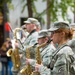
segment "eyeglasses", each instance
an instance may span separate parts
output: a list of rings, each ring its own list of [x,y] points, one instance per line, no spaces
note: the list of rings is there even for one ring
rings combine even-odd
[[[23,28],[24,31],[26,28]]]
[[[54,34],[56,32],[52,31],[51,34]]]

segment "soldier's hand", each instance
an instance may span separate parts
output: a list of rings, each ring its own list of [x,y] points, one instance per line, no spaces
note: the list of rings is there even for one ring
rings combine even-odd
[[[21,54],[19,54],[19,55],[21,59],[23,55]]]
[[[16,43],[14,44],[15,48],[19,48],[19,43],[18,42],[14,42]]]
[[[26,64],[30,64],[30,62],[33,62],[33,59],[30,59],[26,58]]]
[[[35,67],[35,71],[38,71],[41,66],[43,66],[42,62],[41,64],[36,64]]]

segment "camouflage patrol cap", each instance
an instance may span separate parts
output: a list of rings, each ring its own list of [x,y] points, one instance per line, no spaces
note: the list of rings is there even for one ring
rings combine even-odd
[[[41,38],[48,36],[48,34],[47,30],[42,30],[38,32],[38,39]]]
[[[52,26],[48,31],[53,31],[57,30],[61,28],[70,29],[70,27],[68,23],[64,22],[55,22]]]
[[[29,18],[25,21],[23,22],[27,24],[28,23],[36,24],[37,26],[38,20],[34,18]]]

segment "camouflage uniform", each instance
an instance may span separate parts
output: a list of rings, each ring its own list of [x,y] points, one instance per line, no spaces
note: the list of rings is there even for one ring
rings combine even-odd
[[[51,60],[50,60],[53,53],[54,53],[55,49],[55,47],[51,44],[49,44],[44,47],[45,48],[40,49],[41,56],[43,65],[45,66],[49,65],[49,64]]]
[[[75,59],[74,54],[72,50],[69,46],[66,46],[64,47],[57,53],[55,57],[55,61],[53,66],[54,67],[50,69],[53,69],[51,71],[51,75],[61,75],[59,74],[64,75],[71,75],[73,74],[69,71],[71,71],[70,68],[70,67],[74,60]]]
[[[38,33],[35,29],[31,31],[25,40],[23,46],[25,47],[23,49],[19,50],[19,53],[22,54],[21,59],[20,57],[21,65],[20,69],[16,71],[13,69],[12,70],[14,74],[12,75],[19,75],[20,70],[26,66],[26,61],[25,63],[26,59],[25,52],[26,54],[25,50],[26,52],[26,48],[29,48],[27,47],[32,46],[37,43],[38,35]],[[35,24],[35,20],[31,18],[27,18],[30,19],[31,23],[33,21]],[[36,24],[38,22],[36,19]]]
[[[74,53],[75,53],[75,38],[71,39],[73,40],[69,40],[67,44],[71,47]]]
[[[53,53],[50,63],[51,64],[47,67],[51,67],[49,68],[50,70],[50,75],[75,75],[75,55],[72,50],[71,47],[70,47],[66,44],[64,44],[68,42],[66,41],[72,38],[72,36],[70,30],[69,24],[68,24],[65,22],[57,22],[52,25],[54,26],[50,28],[49,31],[54,33],[52,33],[53,35],[53,37],[52,38],[56,45],[56,43],[58,43],[58,47],[60,48],[56,49],[57,50]],[[40,70],[42,75],[43,75],[42,72],[47,74],[44,75],[48,75],[48,71],[46,72]],[[61,37],[59,37],[59,34],[61,34]],[[69,33],[66,33],[67,30]],[[65,36],[66,34],[69,36]],[[65,35],[63,34],[64,31]],[[62,36],[64,35],[64,37]],[[64,30],[61,30],[62,29]],[[43,69],[44,71],[44,68]]]
[[[36,31],[30,35],[26,40],[25,43],[26,41],[25,45],[26,44],[25,48],[21,51],[23,51],[21,60],[22,64],[26,65],[25,64],[25,57],[26,59],[25,54],[26,52],[25,51],[27,47],[35,44],[36,42],[37,44],[37,40],[38,34]],[[35,50],[32,48],[30,51],[31,51]],[[36,37],[35,38],[35,36],[36,36]],[[33,50],[32,50],[32,49],[33,49]]]
[[[44,67],[45,66],[40,67],[39,71],[41,74],[42,75],[75,75],[75,56],[72,50],[69,46],[66,46],[61,49],[60,50],[55,56],[54,61],[51,61],[50,64],[52,62],[53,65],[49,64],[53,67],[48,68]],[[73,65],[74,68],[70,67]],[[74,71],[73,72],[73,70],[74,70]]]
[[[24,43],[24,45],[30,45],[30,46],[35,44],[36,43],[37,43],[38,36],[38,32],[35,30],[34,30],[30,33],[32,34],[29,34]]]
[[[40,48],[40,53],[42,62],[46,67],[50,62],[50,58],[55,50],[55,48],[50,42],[48,43],[43,47]],[[40,31],[39,31],[38,35],[38,39],[45,37],[48,37],[47,30],[42,30]],[[33,62],[30,62],[31,65],[35,66],[36,61],[34,59]],[[49,41],[49,40],[48,39],[48,41]]]

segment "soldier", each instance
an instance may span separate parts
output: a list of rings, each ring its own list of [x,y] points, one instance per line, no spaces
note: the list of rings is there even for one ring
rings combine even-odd
[[[35,45],[33,44],[37,43],[38,32],[36,30],[36,26],[38,22],[38,20],[33,18],[28,18],[26,22],[25,20],[24,22],[26,26],[26,29],[29,34],[24,43],[24,45]],[[36,37],[35,38],[35,36],[36,36]]]
[[[38,32],[36,30],[36,26],[38,22],[38,20],[34,18],[29,18],[25,21],[24,22],[26,26],[26,30],[29,34],[26,38],[23,44],[23,46],[24,48],[20,50],[19,51],[20,55],[20,59],[21,63],[20,70],[19,68],[16,72],[12,67],[12,70],[14,75],[18,75],[21,69],[26,66],[26,61],[25,63],[26,59],[25,52],[26,52],[26,48],[29,48],[27,47],[32,46],[37,43],[38,36]]]
[[[55,50],[55,48],[51,42],[53,40],[49,39],[49,36],[46,30],[41,30],[40,32],[39,30],[38,43],[40,45],[44,43],[46,43],[46,45],[45,46],[40,48],[40,51],[43,65],[47,66],[50,62],[50,56],[52,56],[52,55]]]
[[[72,38],[72,34],[70,30],[69,24],[68,24],[65,22],[57,22],[52,25],[54,26],[50,28],[49,31],[51,31],[53,35],[52,37],[54,44],[58,43],[58,47],[56,51],[54,52],[49,66],[48,66],[50,69],[50,73],[51,71],[50,75],[75,75],[75,62],[74,64],[75,60],[75,56],[72,50],[67,44],[68,40]],[[49,73],[45,74],[48,75],[48,74]],[[41,69],[40,71],[42,72]],[[44,68],[43,70],[45,70]],[[43,72],[44,74],[44,71]]]
[[[55,53],[56,48],[54,46],[51,42],[51,38],[50,40],[47,32],[47,30],[41,30],[40,32],[39,30],[38,37],[38,42],[39,46],[42,45],[40,49],[41,62],[42,62],[44,66],[48,66],[51,60],[50,59],[52,58],[50,58],[52,55],[54,51]],[[29,58],[27,61],[28,62],[33,66],[36,66],[34,65],[38,62],[32,62],[31,58],[30,60]],[[46,43],[43,47],[42,43],[43,44]],[[40,60],[40,59],[39,58],[39,60]],[[34,61],[35,60],[33,60],[33,61]],[[37,61],[37,60],[36,59],[36,61]]]

